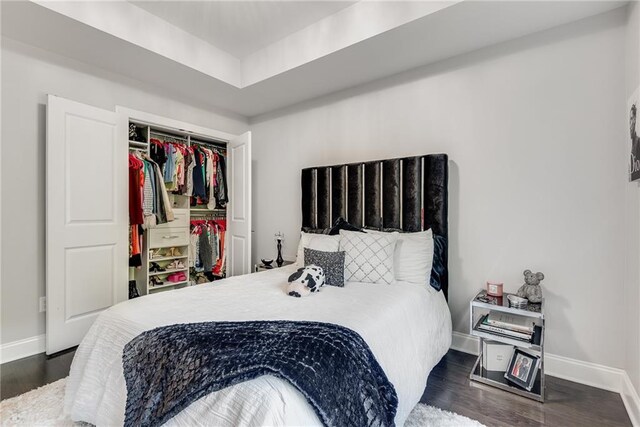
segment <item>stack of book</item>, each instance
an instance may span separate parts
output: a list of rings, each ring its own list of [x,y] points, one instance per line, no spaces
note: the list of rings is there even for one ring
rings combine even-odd
[[[530,318],[499,312],[492,311],[481,319],[477,325],[478,330],[487,332],[522,341],[531,342],[533,337],[535,324]]]

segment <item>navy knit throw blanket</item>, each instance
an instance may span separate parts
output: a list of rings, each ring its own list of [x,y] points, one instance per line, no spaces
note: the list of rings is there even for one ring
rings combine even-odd
[[[398,403],[396,391],[364,340],[357,333],[347,328],[329,323],[287,321],[250,321],[246,322],[209,322],[164,326],[142,333],[126,345],[123,352],[123,365],[127,391],[125,426],[154,426],[163,424],[195,401],[212,392],[265,375],[271,375],[289,382],[304,395],[325,426],[393,426]]]

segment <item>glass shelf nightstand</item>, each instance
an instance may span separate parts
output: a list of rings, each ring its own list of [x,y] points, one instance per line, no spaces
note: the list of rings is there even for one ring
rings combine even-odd
[[[544,300],[538,304],[529,303],[526,309],[520,309],[509,307],[507,296],[510,294],[506,293],[501,297],[490,296],[483,290],[476,295],[470,303],[470,334],[479,338],[480,342],[480,353],[470,375],[471,380],[488,385],[525,397],[544,403],[545,392],[544,351],[545,318],[544,313]],[[540,358],[540,362],[533,386],[529,391],[512,383],[504,377],[506,371],[494,371],[486,369],[484,365],[485,343],[501,343],[510,345]],[[481,330],[480,326],[489,312],[499,312],[524,317],[530,320],[534,325],[534,332],[531,341],[503,335],[493,331]]]

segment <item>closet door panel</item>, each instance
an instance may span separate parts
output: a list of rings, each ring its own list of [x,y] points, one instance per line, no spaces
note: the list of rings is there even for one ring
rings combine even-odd
[[[251,273],[252,246],[251,241],[251,133],[248,132],[231,140],[228,145],[229,168],[227,169],[230,199],[228,218],[228,227],[226,241],[228,258],[227,259],[227,275],[232,276]]]
[[[65,140],[64,150],[66,154],[65,200],[67,207],[65,222],[68,224],[97,222],[102,223],[113,223],[116,215],[116,185],[114,173],[121,159],[117,158],[117,146],[112,143],[117,137],[116,128],[109,123],[99,122],[79,116],[67,115],[65,125],[67,134]],[[92,135],[88,140],[86,135]]]
[[[115,113],[49,95],[47,109],[47,190],[46,289],[47,301],[46,324],[46,350],[48,355],[78,345],[97,316],[105,309],[127,298],[128,232],[128,182],[126,130]]]
[[[65,286],[66,304],[65,321],[72,321],[80,319],[88,313],[102,311],[115,303],[111,287],[107,285],[113,281],[115,273],[111,267],[115,264],[116,245],[105,245],[101,246],[69,248],[65,251]],[[85,291],[87,284],[95,280],[99,277],[104,286],[96,286],[91,293]]]

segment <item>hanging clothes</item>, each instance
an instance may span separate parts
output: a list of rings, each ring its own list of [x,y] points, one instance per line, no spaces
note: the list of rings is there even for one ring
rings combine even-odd
[[[188,263],[190,268],[194,268],[196,259],[199,255],[198,249],[199,235],[194,232],[193,226],[191,230],[188,251]]]
[[[167,190],[159,168],[157,170],[157,176],[158,180],[156,181],[160,190],[160,195],[159,202],[162,210],[164,214],[164,221],[158,223],[164,223],[173,221],[175,219],[171,202],[170,202]]]
[[[164,144],[165,152],[167,160],[164,166],[164,181],[168,189],[173,188],[173,179],[175,171],[175,154],[176,150],[173,144]]]
[[[150,186],[152,196],[151,201],[147,200],[143,201],[145,214],[151,205],[151,212],[155,219],[151,220],[148,218],[143,222],[148,225],[162,224],[174,220],[173,208],[164,184],[164,179],[159,167],[154,161],[147,158],[144,161],[145,165],[144,170],[146,173],[143,182],[143,187],[146,195]],[[147,184],[148,177],[148,186]]]
[[[151,172],[149,163],[143,160],[144,183],[143,188],[143,213],[145,217],[153,215],[154,199],[154,194],[151,175],[152,177],[153,173]]]
[[[215,187],[215,194],[216,202],[219,207],[224,208],[229,201],[228,196],[227,186],[226,179],[226,169],[225,156],[218,154],[218,162],[216,172],[216,178],[217,184]]]
[[[213,262],[213,251],[210,243],[209,236],[209,227],[203,227],[199,239],[199,254],[201,261],[202,267],[204,271],[211,271],[214,265]]]
[[[226,220],[191,220],[191,232],[189,244],[190,263],[192,280],[196,282],[196,273],[200,275],[204,273],[211,281],[225,276],[224,234],[226,227]]]
[[[175,144],[176,152],[176,170],[175,174],[174,179],[176,186],[177,193],[180,194],[180,188],[184,188],[185,172],[185,160],[186,146],[179,144]]]
[[[151,213],[154,218],[154,220],[157,224],[157,216],[156,214],[158,210],[158,200],[156,196],[157,180],[156,172],[154,167],[154,163],[147,158],[145,161],[145,173],[149,179],[152,193],[151,196],[152,201],[151,206]]]
[[[193,149],[186,149],[185,172],[185,180],[184,187],[182,193],[183,194],[190,197],[193,193],[193,173],[195,166],[195,159],[193,153]]]
[[[160,167],[161,171],[167,159],[164,144],[158,139],[153,138],[149,141],[151,142],[150,147],[150,153],[151,159]]]
[[[219,238],[218,239],[218,255],[216,263],[212,270],[215,275],[221,276],[225,276],[226,257],[225,254],[224,247],[226,228],[226,220],[217,220],[216,223]]]
[[[216,185],[215,184],[216,180],[215,179],[216,169],[215,160],[215,153],[211,150],[207,150],[207,184],[209,188],[208,193],[208,198],[207,209],[216,209],[216,202],[214,194]]]
[[[198,147],[194,147],[195,166],[193,172],[193,194],[194,200],[192,200],[192,206],[197,205],[197,200],[194,199],[198,197],[202,199],[206,198],[205,179],[205,174],[203,168],[203,163],[204,157],[201,151]]]
[[[144,175],[142,171],[144,163],[133,154],[129,153],[129,221],[130,225],[140,224],[144,224],[143,207],[143,197],[142,188],[144,184]]]

